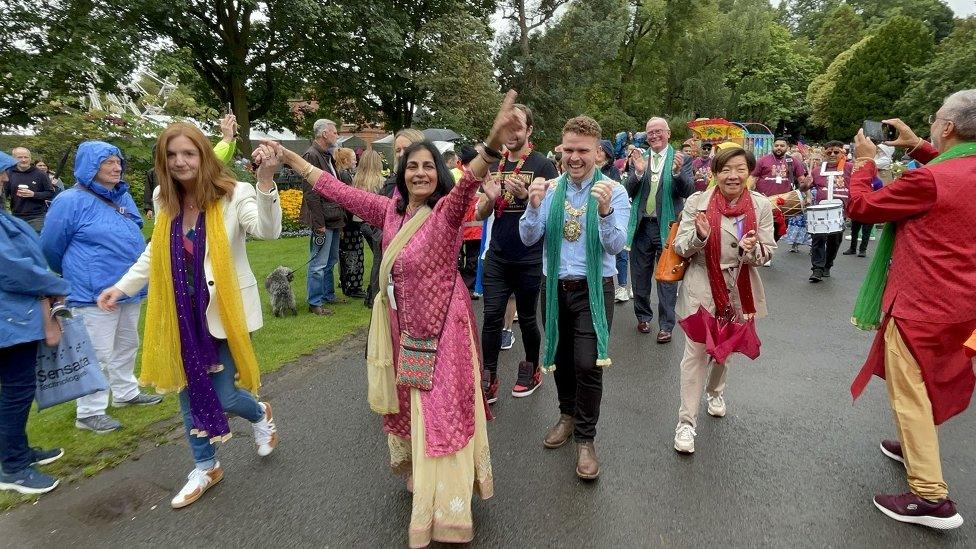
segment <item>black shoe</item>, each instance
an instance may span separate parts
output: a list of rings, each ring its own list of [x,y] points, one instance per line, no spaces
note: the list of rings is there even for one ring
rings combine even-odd
[[[40,465],[47,465],[54,462],[63,457],[65,453],[63,448],[59,448],[47,450],[33,447],[29,449],[32,461],[30,465],[32,467]]]
[[[356,299],[364,299],[368,296],[363,290],[359,290],[348,293],[344,293],[345,297]]]
[[[853,255],[855,255],[856,251],[854,248],[852,248],[843,252],[842,255],[848,256]]]
[[[865,258],[866,256],[866,251],[860,251],[859,253],[858,251],[857,257],[861,258]]]
[[[828,269],[824,269],[821,274],[821,275],[823,278],[827,278],[831,276],[829,267]]]
[[[817,283],[821,281],[822,279],[822,274],[820,270],[814,270],[809,278],[809,282],[813,283]]]

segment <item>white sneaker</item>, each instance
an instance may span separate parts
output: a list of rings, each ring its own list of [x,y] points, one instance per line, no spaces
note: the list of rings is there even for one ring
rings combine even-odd
[[[694,453],[695,449],[694,445],[696,433],[694,429],[690,424],[684,423],[679,423],[676,428],[675,434],[674,445],[675,450],[681,453],[689,454]]]
[[[620,303],[627,302],[630,298],[627,288],[623,287],[618,287],[615,291],[615,302]]]
[[[269,403],[265,402],[260,403],[265,413],[264,418],[252,424],[254,434],[255,442],[258,448],[258,455],[262,457],[268,456],[274,449],[278,442],[278,436],[272,413],[272,409]]]
[[[723,395],[720,395],[716,397],[706,396],[708,402],[707,411],[709,415],[718,418],[724,417],[726,414],[726,406]]]
[[[628,294],[631,299],[635,298],[634,297],[634,294],[633,287],[630,287],[628,290]]]
[[[171,505],[173,509],[177,509],[185,507],[197,501],[209,488],[222,480],[223,474],[219,461],[212,469],[206,471],[194,468],[192,472],[188,475],[188,480],[186,484],[176,496],[171,501]]]

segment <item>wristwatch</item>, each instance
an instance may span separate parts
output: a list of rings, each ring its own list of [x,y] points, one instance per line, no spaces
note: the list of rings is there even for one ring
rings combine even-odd
[[[598,213],[601,218],[606,218],[610,216],[614,213],[614,210],[612,206],[606,215],[600,214]]]
[[[498,151],[490,147],[486,142],[482,142],[482,146],[484,154],[490,158],[496,161],[500,161],[502,158],[502,154]]]

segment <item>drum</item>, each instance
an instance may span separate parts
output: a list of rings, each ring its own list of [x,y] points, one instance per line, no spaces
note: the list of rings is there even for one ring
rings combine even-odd
[[[807,232],[811,234],[827,234],[841,232],[844,228],[844,212],[843,201],[836,199],[822,201],[816,205],[806,207]]]
[[[769,196],[770,200],[775,207],[778,207],[786,218],[794,217],[803,213],[804,201],[802,192],[795,190],[787,193]]]

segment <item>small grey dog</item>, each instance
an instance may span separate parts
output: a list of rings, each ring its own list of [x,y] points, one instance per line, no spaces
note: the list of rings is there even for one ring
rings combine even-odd
[[[295,297],[290,284],[293,280],[293,275],[294,271],[284,266],[279,266],[267,276],[265,283],[265,287],[269,294],[270,302],[273,314],[277,317],[282,317],[289,312],[297,317],[297,310]]]

